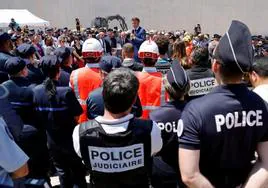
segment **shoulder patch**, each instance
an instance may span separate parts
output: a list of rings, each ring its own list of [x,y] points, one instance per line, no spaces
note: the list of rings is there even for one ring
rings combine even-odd
[[[180,119],[178,122],[177,133],[178,138],[181,137],[181,136],[183,132],[184,127],[183,120]]]

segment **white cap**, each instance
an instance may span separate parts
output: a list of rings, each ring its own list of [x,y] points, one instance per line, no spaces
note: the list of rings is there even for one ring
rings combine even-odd
[[[82,50],[83,56],[84,58],[91,57],[101,57],[102,55],[103,49],[100,42],[98,40],[94,38],[89,38],[91,39],[87,39],[83,44]]]
[[[148,40],[144,42],[143,42],[141,46],[140,47],[138,54],[139,54],[139,58],[148,58],[157,59],[159,55],[159,50],[157,45],[154,41]]]

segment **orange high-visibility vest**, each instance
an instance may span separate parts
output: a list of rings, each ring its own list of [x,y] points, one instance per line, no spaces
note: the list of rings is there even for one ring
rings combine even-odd
[[[145,119],[149,119],[149,113],[153,110],[155,110],[165,103],[165,91],[162,80],[162,73],[158,72],[137,72],[136,76],[139,80],[140,86],[139,84],[139,89],[138,93],[140,98],[143,110],[142,118]]]
[[[79,119],[79,123],[83,123],[83,122],[87,121],[87,108],[86,101],[88,97],[89,93],[91,93],[95,89],[100,87],[102,82],[99,71],[98,64],[87,64],[86,66],[73,71],[70,77],[70,86],[74,91],[77,98],[80,104],[83,109],[83,113],[80,117]]]

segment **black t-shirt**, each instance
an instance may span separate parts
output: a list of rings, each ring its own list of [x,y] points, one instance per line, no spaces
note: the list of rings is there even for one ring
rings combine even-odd
[[[226,85],[218,86],[205,96],[192,101],[186,106],[181,116],[183,131],[179,139],[179,147],[191,150],[200,150],[200,171],[215,187],[223,187],[227,184],[238,185],[244,182],[248,175],[256,147],[259,142],[268,141],[268,116],[267,105],[258,95],[251,91],[243,84],[237,84],[235,85]]]

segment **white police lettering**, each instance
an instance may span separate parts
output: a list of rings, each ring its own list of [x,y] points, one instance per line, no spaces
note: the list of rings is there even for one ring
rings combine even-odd
[[[101,147],[96,147],[90,146],[88,147],[90,160],[92,169],[94,171],[103,172],[107,173],[122,172],[131,170],[139,168],[144,166],[144,148],[143,144],[136,144],[131,146],[123,147],[111,147],[107,148]]]
[[[207,78],[194,80],[191,80],[191,84],[190,91],[188,93],[189,96],[196,96],[208,94],[216,85],[216,81],[215,78],[211,77]]]
[[[221,132],[222,130],[222,126],[226,126],[227,129],[231,129],[233,128],[249,126],[249,127],[258,126],[263,126],[262,115],[262,110],[257,110],[255,111],[246,111],[230,113],[227,113],[226,116],[225,116],[221,114],[215,115],[215,120],[217,132]]]
[[[159,122],[157,124],[160,129],[160,130],[164,130],[169,133],[173,132],[174,133],[178,133],[178,132],[181,127],[178,127],[182,125],[181,124],[180,122],[183,120],[179,120],[178,122],[174,121],[173,122],[169,122],[165,123]]]

